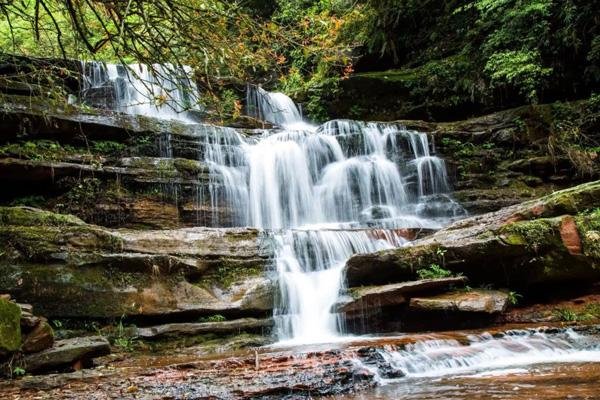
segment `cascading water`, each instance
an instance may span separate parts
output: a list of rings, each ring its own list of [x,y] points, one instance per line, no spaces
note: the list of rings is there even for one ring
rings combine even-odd
[[[350,255],[401,246],[405,241],[397,234],[400,228],[438,228],[453,218],[463,216],[465,210],[450,197],[445,165],[441,159],[432,154],[426,134],[408,130],[398,124],[366,123],[347,120],[334,120],[317,127],[305,122],[293,101],[283,94],[268,92],[259,87],[249,86],[247,104],[248,114],[277,125],[280,129],[263,130],[258,135],[248,136],[235,129],[196,123],[193,127],[199,155],[210,171],[208,190],[198,191],[198,202],[211,205],[208,220],[214,226],[251,226],[265,230],[275,246],[280,297],[274,309],[278,338],[304,343],[333,340],[343,329],[332,309],[343,289],[343,266]],[[119,111],[190,122],[187,110],[194,107],[198,95],[189,70],[156,66],[151,69],[139,64],[124,66],[91,62],[84,64],[84,101],[93,102],[95,94],[110,103],[103,106]],[[164,135],[160,141],[161,157],[174,157],[170,135]]]
[[[269,122],[282,127],[289,129],[311,130],[311,126],[303,120],[301,114],[293,100],[284,94],[279,92],[269,92],[258,86],[252,85],[248,85],[246,99],[246,111],[248,115],[260,120]]]
[[[173,119],[185,122],[195,122],[192,111],[200,111],[198,104],[199,95],[196,85],[191,76],[191,68],[168,65],[155,64],[151,68],[143,64],[131,64],[127,66],[91,61],[82,63],[83,76],[82,97],[86,102],[116,111],[132,114],[148,115],[163,119]]]
[[[428,378],[463,374],[482,373],[486,371],[520,367],[552,362],[597,362],[600,355],[600,348],[596,337],[592,335],[583,335],[571,329],[567,329],[550,333],[543,330],[512,330],[495,337],[488,333],[466,336],[463,341],[451,339],[438,339],[426,340],[407,345],[401,349],[378,349],[380,364],[376,368],[395,372],[391,375],[407,378]]]
[[[257,137],[247,138],[232,129],[222,128],[212,134],[207,134],[205,126],[199,127],[198,135],[203,159],[212,170],[211,203],[214,207],[226,207],[234,212],[233,225],[248,225],[268,231],[276,248],[276,261],[280,295],[274,312],[279,339],[305,343],[332,340],[343,330],[336,315],[331,311],[343,287],[343,266],[350,255],[401,246],[405,241],[397,233],[398,228],[438,228],[451,219],[465,214],[464,210],[448,196],[449,189],[444,162],[431,154],[427,134],[407,130],[398,124],[365,123],[346,120],[335,120],[318,127],[303,122],[293,102],[285,95],[266,92],[260,88],[252,87],[249,92],[249,108],[254,115],[282,126],[282,130],[265,130]]]

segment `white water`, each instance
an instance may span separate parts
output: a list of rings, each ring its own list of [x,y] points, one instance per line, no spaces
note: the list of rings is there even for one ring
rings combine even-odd
[[[133,114],[151,116],[163,119],[172,119],[187,122],[196,122],[190,111],[200,111],[198,104],[199,96],[197,88],[192,78],[191,68],[168,65],[155,64],[151,68],[143,64],[131,64],[126,66],[99,62],[82,62],[83,76],[83,85],[82,96],[83,100],[90,99],[98,92],[102,100],[108,100],[106,107],[115,111]]]
[[[315,343],[336,340],[343,330],[338,317],[330,311],[343,290],[343,266],[350,255],[401,246],[405,241],[396,233],[398,228],[439,228],[452,218],[465,215],[464,209],[448,196],[449,188],[444,161],[432,155],[426,134],[410,131],[397,124],[365,123],[346,120],[331,121],[317,127],[303,121],[293,101],[283,94],[267,92],[260,88],[250,87],[248,94],[248,108],[252,115],[282,126],[281,130],[265,130],[259,137],[247,138],[232,129],[220,129],[218,134],[206,135],[206,127],[200,128],[199,135],[204,160],[209,164],[214,176],[211,188],[211,205],[230,208],[235,213],[231,225],[248,225],[269,231],[276,250],[276,263],[280,295],[274,312],[279,340],[296,343]]]
[[[384,360],[383,365],[403,374],[405,378],[427,378],[451,375],[464,375],[479,376],[492,373],[491,371],[505,371],[509,368],[514,368],[546,363],[587,362],[600,362],[600,347],[596,337],[579,334],[571,330],[551,334],[538,331],[517,330],[508,332],[498,339],[486,334],[468,337],[468,343],[462,344],[456,340],[427,340],[408,345],[403,350],[379,350]],[[385,383],[385,379],[380,380]]]

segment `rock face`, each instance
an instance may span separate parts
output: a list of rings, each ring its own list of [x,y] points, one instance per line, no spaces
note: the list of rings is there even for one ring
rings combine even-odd
[[[462,273],[475,283],[491,283],[503,287],[525,288],[534,285],[572,281],[592,282],[600,278],[597,235],[600,213],[585,211],[596,208],[600,201],[600,180],[551,194],[542,198],[506,208],[499,211],[459,221],[427,238],[415,241],[408,247],[371,254],[356,255],[347,262],[346,275],[349,286],[380,284],[414,279],[417,270],[428,267],[432,264],[439,264],[452,271]],[[577,240],[575,235],[580,238],[583,253],[577,254]],[[573,220],[576,226],[574,231]]]
[[[75,364],[76,362],[90,360],[96,357],[102,356],[110,354],[110,344],[105,338],[98,336],[93,337],[84,337],[57,341],[53,347],[44,351],[26,356],[23,360],[26,370],[30,372],[39,372],[47,370],[51,370]]]
[[[111,230],[88,224],[72,216],[56,214],[26,207],[0,208],[0,244],[6,251],[0,259],[0,290],[11,294],[19,300],[31,303],[41,314],[52,317],[119,318],[123,315],[157,315],[189,313],[197,315],[220,313],[252,315],[270,313],[272,306],[272,284],[267,275],[270,253],[268,247],[263,246],[259,232],[251,229],[226,229],[192,228],[158,231]]]
[[[0,298],[0,356],[19,350],[21,343],[21,329],[20,325],[21,311],[18,305],[4,298]]]
[[[396,306],[407,303],[412,295],[428,293],[434,293],[448,289],[454,286],[461,286],[468,280],[464,277],[453,277],[451,278],[429,279],[370,287],[360,287],[351,291],[352,298],[346,302],[342,303],[337,306],[337,311],[345,313],[361,313],[374,308]]]
[[[509,303],[509,297],[507,293],[501,291],[485,290],[472,290],[467,292],[463,291],[457,291],[438,295],[431,297],[414,297],[410,299],[410,306],[411,311],[440,311],[451,312],[474,313],[482,313],[493,314],[505,311]]]
[[[141,328],[137,328],[135,332],[135,336],[143,339],[153,339],[169,337],[186,336],[192,336],[210,333],[217,334],[234,334],[242,332],[261,332],[267,328],[270,328],[273,324],[272,319],[265,319],[245,318],[228,321],[203,322],[195,323],[175,323]]]
[[[74,107],[58,108],[47,104],[47,100],[14,95],[5,95],[0,106],[2,142],[8,144],[0,146],[0,183],[12,186],[11,190],[0,193],[0,202],[28,205],[34,198],[41,198],[39,205],[56,212],[74,214],[91,223],[112,227],[171,228],[189,226],[217,226],[231,226],[232,211],[226,207],[215,207],[203,193],[220,188],[222,177],[214,174],[209,180],[208,167],[200,162],[210,143],[225,141],[232,136],[231,128],[208,125],[188,125],[174,121],[166,121],[144,116],[78,109]],[[253,135],[259,131],[238,128],[236,135]]]

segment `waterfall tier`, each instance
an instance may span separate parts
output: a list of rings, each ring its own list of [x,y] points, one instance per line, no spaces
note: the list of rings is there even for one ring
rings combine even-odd
[[[163,119],[173,119],[186,122],[192,122],[197,121],[192,112],[201,110],[198,105],[199,96],[197,87],[192,78],[192,68],[157,64],[150,66],[140,64],[120,65],[91,61],[82,63],[83,76],[82,99],[87,103],[104,108],[125,113],[151,116]]]

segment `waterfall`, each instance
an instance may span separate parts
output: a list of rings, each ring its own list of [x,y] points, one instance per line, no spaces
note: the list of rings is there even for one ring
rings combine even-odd
[[[249,115],[276,124],[276,128],[249,132],[199,123],[190,123],[187,140],[197,153],[209,172],[208,185],[197,190],[198,213],[203,213],[202,220],[214,227],[249,226],[262,229],[274,247],[279,294],[274,314],[279,339],[305,343],[331,340],[344,331],[333,307],[344,288],[343,265],[352,254],[369,252],[401,246],[406,242],[397,233],[404,228],[423,228],[436,229],[465,214],[465,210],[451,198],[445,163],[433,153],[426,133],[409,130],[399,124],[333,120],[317,126],[305,122],[293,101],[282,93],[270,93],[259,87],[248,86],[247,107]],[[152,69],[136,64],[127,67],[100,63],[83,63],[85,79],[83,99],[92,104],[104,101],[100,106],[123,112],[192,121],[190,113],[197,101],[197,92],[188,70],[156,66]],[[172,144],[172,135],[164,134],[159,139],[161,157],[175,157],[178,151]],[[172,189],[177,196],[177,185]]]
[[[254,116],[279,125],[281,129],[264,130],[257,136],[247,137],[230,128],[221,128],[209,135],[203,126],[198,133],[200,152],[212,171],[210,200],[213,207],[225,207],[235,213],[234,224],[246,224],[267,231],[275,247],[279,294],[274,313],[278,338],[303,344],[332,340],[344,330],[332,309],[344,287],[343,266],[350,255],[402,246],[406,241],[396,234],[399,228],[439,228],[454,218],[465,215],[464,209],[451,198],[445,164],[431,150],[427,134],[409,130],[395,123],[368,123],[346,120],[334,120],[317,127],[304,122],[293,101],[283,94],[266,92],[262,88],[250,87],[248,93],[248,110]]]
[[[303,121],[300,111],[292,99],[282,93],[276,92],[269,92],[258,86],[252,85],[248,85],[247,89],[246,104],[246,111],[248,115],[260,120],[293,130],[312,130],[311,125]]]
[[[277,241],[277,270],[281,297],[275,310],[275,317],[278,335],[281,340],[292,340],[303,343],[314,343],[334,340],[343,327],[337,315],[331,312],[340,292],[344,288],[342,270],[346,261],[352,254],[371,252],[401,246],[406,241],[394,232],[380,229],[373,231],[360,230],[352,231],[306,228],[306,230],[290,230],[275,236]]]
[[[81,97],[83,101],[98,107],[130,114],[152,116],[163,119],[173,119],[185,122],[195,122],[193,112],[201,111],[198,105],[199,96],[197,88],[192,77],[191,67],[178,67],[168,64],[155,64],[150,67],[143,64],[120,65],[93,61],[82,62],[83,80]]]
[[[560,332],[550,333],[539,330],[514,330],[495,336],[488,333],[467,336],[466,342],[453,339],[436,339],[426,340],[407,345],[401,349],[378,349],[382,362],[379,368],[383,367],[387,372],[391,371],[404,378],[432,378],[450,375],[469,374],[527,366],[552,362],[597,362],[600,352],[595,336],[583,335],[569,328]]]

